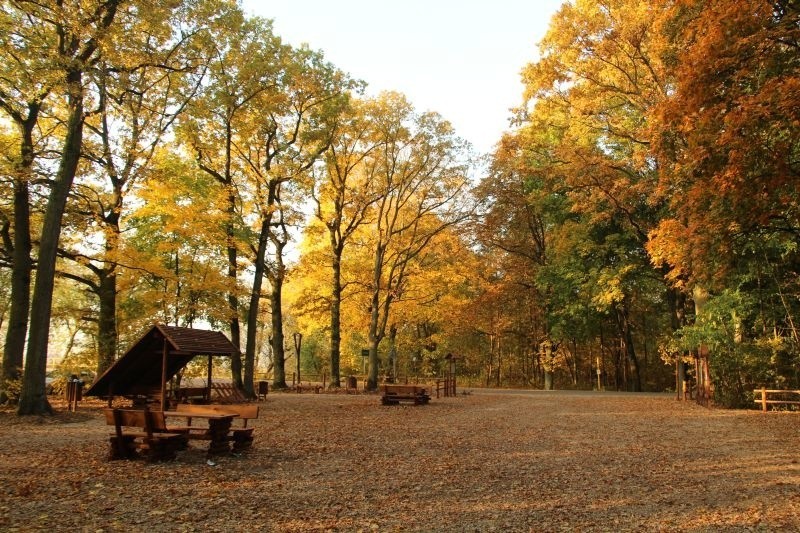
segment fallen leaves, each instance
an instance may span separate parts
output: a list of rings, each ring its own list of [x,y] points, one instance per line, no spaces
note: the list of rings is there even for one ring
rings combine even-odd
[[[478,392],[466,397],[433,400],[430,405],[383,407],[374,395],[271,394],[261,408],[254,449],[238,457],[217,457],[210,468],[200,443],[170,463],[148,464],[137,461],[106,461],[108,431],[98,405],[82,403],[77,417],[60,412],[47,422],[18,418],[11,412],[0,412],[0,530],[71,529],[94,531],[164,530],[191,531],[555,531],[799,529],[800,525],[800,467],[797,462],[798,425],[796,415],[707,410],[663,396],[565,393],[513,394]]]

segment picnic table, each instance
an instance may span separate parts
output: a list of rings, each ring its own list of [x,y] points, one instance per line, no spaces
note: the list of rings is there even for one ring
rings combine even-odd
[[[181,418],[186,419],[186,426],[166,426],[169,432],[185,434],[188,439],[209,440],[208,452],[209,456],[226,454],[230,452],[231,448],[228,436],[233,419],[237,416],[236,414],[216,412],[211,410],[194,410],[190,412],[177,410],[173,411],[164,411],[163,415],[168,418]],[[191,419],[203,419],[207,421],[207,426],[191,426]]]
[[[233,442],[233,452],[240,452],[250,448],[253,442],[254,427],[248,427],[248,421],[257,419],[259,414],[259,406],[254,404],[210,404],[206,405],[178,404],[174,411],[187,418],[187,425],[184,429],[190,432],[197,431],[197,427],[191,425],[192,418],[198,413],[204,416],[214,413],[228,415],[233,415],[235,419],[242,422],[235,427],[230,427],[228,433],[228,440]]]

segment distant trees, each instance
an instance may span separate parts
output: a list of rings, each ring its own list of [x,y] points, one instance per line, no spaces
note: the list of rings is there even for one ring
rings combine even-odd
[[[583,352],[584,379],[606,372],[605,363],[613,363],[616,384],[636,391],[643,380],[664,386],[664,368],[643,368],[640,352],[649,360],[657,348],[665,360],[676,364],[677,388],[682,388],[685,362],[693,361],[700,399],[740,405],[755,383],[795,384],[798,376],[775,361],[798,358],[795,319],[798,293],[792,279],[795,270],[793,196],[784,186],[797,177],[797,110],[784,99],[795,97],[798,8],[790,2],[755,1],[735,6],[727,2],[680,2],[663,6],[633,0],[577,2],[562,6],[541,46],[541,59],[525,68],[526,104],[519,112],[520,128],[507,136],[495,155],[494,172],[483,184],[491,199],[480,237],[485,246],[502,257],[500,284],[517,283],[534,293],[544,324],[539,326],[540,336],[552,335],[564,357],[562,369],[574,376],[577,352]],[[705,313],[719,313],[720,304],[736,319],[721,322]],[[514,264],[527,264],[521,279]],[[511,180],[511,187],[498,186],[498,180]]]

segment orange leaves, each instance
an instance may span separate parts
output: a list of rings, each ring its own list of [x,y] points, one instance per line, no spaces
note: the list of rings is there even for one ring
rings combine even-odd
[[[670,192],[675,213],[685,226],[695,228],[682,245],[700,249],[710,263],[708,269],[701,260],[693,263],[693,274],[707,277],[718,270],[720,261],[732,247],[732,240],[778,227],[792,227],[798,225],[798,204],[795,191],[799,168],[796,155],[800,147],[800,117],[797,104],[800,93],[800,68],[796,63],[799,12],[796,7],[787,5],[781,12],[772,1],[747,0],[743,2],[685,2],[661,21],[664,27],[681,22],[675,31],[673,44],[677,60],[674,95],[658,110],[662,139],[671,138],[667,143],[660,142],[658,148],[663,168],[661,190]]]

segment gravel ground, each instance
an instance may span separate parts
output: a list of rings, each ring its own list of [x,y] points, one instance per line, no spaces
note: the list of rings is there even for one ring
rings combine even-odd
[[[711,410],[673,400],[671,396],[600,393],[475,391],[457,398],[433,399],[428,406],[381,406],[377,395],[271,393],[261,405],[254,449],[242,455],[220,458],[209,467],[200,443],[169,463],[149,464],[139,461],[107,461],[108,431],[98,403],[83,402],[77,414],[60,411],[53,417],[17,417],[9,411],[0,411],[0,531],[454,531],[800,531],[800,414]]]

